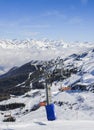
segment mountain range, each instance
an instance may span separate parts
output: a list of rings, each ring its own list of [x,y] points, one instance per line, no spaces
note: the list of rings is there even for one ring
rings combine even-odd
[[[59,120],[68,120],[75,119],[86,120],[86,119],[90,120],[94,120],[94,108],[93,104],[94,100],[94,43],[86,43],[88,42],[82,43],[78,42],[74,43],[65,43],[64,41],[36,40],[28,40],[20,41],[16,40],[0,40],[0,60],[1,58],[0,67],[0,73],[1,71],[0,80],[0,110],[3,114],[7,111],[6,108],[15,116],[18,122],[23,120],[23,122],[36,119],[40,120],[46,120],[45,116],[45,112],[44,108],[39,107],[39,103],[46,100],[45,89],[45,83],[50,84],[52,92],[52,100],[55,105],[57,115]],[[68,87],[71,89],[65,91],[61,89]],[[0,115],[0,121],[2,122],[3,117],[4,116]],[[42,115],[39,113],[43,113]]]

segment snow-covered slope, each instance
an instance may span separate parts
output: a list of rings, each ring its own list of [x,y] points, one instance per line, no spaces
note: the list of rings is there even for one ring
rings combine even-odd
[[[6,122],[6,125],[1,124],[1,130],[19,130],[23,129],[24,130],[28,130],[26,129],[31,130],[31,129],[33,130],[37,130],[35,129],[40,130],[45,130],[43,129],[48,130],[52,130],[52,129],[56,130],[60,129],[60,130],[64,129],[65,130],[93,130],[94,128],[94,121],[73,121],[75,120],[71,121],[64,121],[60,120],[52,122],[45,121],[41,120],[42,121],[35,120],[32,122],[26,123],[28,122],[20,123],[22,122],[18,123],[13,123],[7,124]]]
[[[55,110],[57,118],[56,120],[52,122],[47,121],[45,107],[41,107],[39,108],[35,111],[29,111],[36,106],[41,100],[42,102],[45,98],[45,90],[33,90],[22,96],[18,97],[14,97],[6,101],[1,102],[0,104],[5,104],[18,102],[22,102],[26,104],[25,108],[19,108],[14,110],[10,110],[6,112],[5,111],[3,116],[1,113],[0,115],[0,128],[1,130],[6,129],[12,129],[17,130],[24,129],[22,130],[30,129],[32,129],[31,128],[35,130],[37,128],[38,130],[43,129],[50,129],[48,130],[54,129],[56,130],[64,128],[62,129],[73,130],[71,129],[81,130],[89,130],[89,129],[93,130],[94,126],[94,104],[93,106],[94,100],[94,94],[89,92],[72,92],[59,92],[58,90],[60,83],[58,83],[56,87],[53,83],[52,90],[52,99],[55,104]],[[9,115],[7,114],[11,113],[16,119],[16,122],[14,123],[9,122],[9,123],[2,122],[3,118],[4,120],[4,115]],[[40,93],[38,94],[34,97],[34,95],[37,91],[38,92]],[[28,97],[24,96],[28,94],[29,95]],[[26,111],[27,109],[28,111]],[[4,112],[0,112],[2,113]]]
[[[7,111],[0,111],[0,130],[9,129],[17,130],[24,129],[22,130],[31,129],[36,129],[38,130],[47,129],[51,130],[52,129],[56,130],[59,129],[74,130],[72,129],[79,130],[93,130],[94,128],[94,95],[91,91],[71,90],[63,92],[60,92],[59,89],[62,86],[73,86],[74,88],[73,84],[85,86],[87,86],[87,90],[93,90],[94,88],[94,44],[92,43],[64,43],[64,41],[59,41],[41,40],[43,41],[35,40],[29,40],[19,41],[15,39],[16,40],[4,40],[0,41],[0,60],[1,58],[0,67],[0,73],[4,73],[10,69],[10,68],[15,66],[19,66],[29,61],[34,60],[39,60],[36,64],[42,63],[40,64],[45,63],[40,61],[42,60],[46,61],[51,59],[55,59],[59,56],[64,59],[64,67],[70,69],[71,69],[71,67],[77,68],[77,72],[75,74],[71,74],[68,78],[61,81],[57,81],[53,82],[51,89],[52,89],[52,100],[55,105],[55,109],[57,118],[55,121],[51,122],[47,122],[45,107],[38,107],[38,104],[46,99],[45,94],[45,89],[41,90],[40,89],[32,90],[28,92],[21,96],[15,96],[11,95],[11,98],[7,100],[0,102],[0,105],[11,104],[16,102],[17,103],[24,103],[26,107],[20,108],[19,108]],[[4,119],[4,115],[6,115],[10,113],[16,118],[16,122],[12,123],[7,123],[1,121]],[[55,68],[53,66],[51,69]]]

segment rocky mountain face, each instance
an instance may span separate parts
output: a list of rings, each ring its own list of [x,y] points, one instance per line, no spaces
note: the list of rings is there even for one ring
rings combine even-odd
[[[72,90],[85,90],[85,91],[89,90],[93,92],[94,92],[94,49],[90,49],[79,54],[73,53],[75,54],[69,55],[70,56],[64,58],[58,57],[58,58],[46,61],[41,61],[35,60],[37,61],[32,60],[32,61],[23,65],[19,67],[14,67],[11,69],[6,73],[2,75],[0,75],[0,100],[8,99],[10,96],[10,94],[17,95],[21,95],[32,89],[44,89],[45,85],[45,82],[51,83],[52,84],[53,82],[57,82],[61,81],[64,87],[65,86],[70,86]]]

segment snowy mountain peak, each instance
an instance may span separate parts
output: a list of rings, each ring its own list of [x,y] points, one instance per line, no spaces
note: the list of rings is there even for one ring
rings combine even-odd
[[[11,40],[9,39],[5,39],[7,40],[0,40],[0,47],[5,48],[11,48],[9,49],[18,48],[26,48],[24,47],[33,48],[33,47],[40,48],[46,48],[44,49],[49,48],[56,48],[60,47],[65,48],[71,46],[79,46],[77,47],[81,46],[79,47],[84,46],[88,46],[86,47],[91,46],[94,44],[92,43],[88,43],[86,42],[82,43],[78,42],[72,43],[67,43],[62,40],[58,41],[60,40],[51,40],[47,39],[39,40],[30,39],[20,40],[15,39]]]
[[[43,40],[45,39],[41,40],[35,40],[31,39],[19,40],[15,39],[11,40],[6,39],[8,40],[0,40],[0,47],[5,48],[12,48],[19,47],[17,48],[22,47],[22,48],[25,47],[31,47],[36,46],[42,48],[40,47],[44,47],[51,46],[49,47],[54,46],[61,46],[62,44],[62,42],[60,41],[52,41],[47,39]]]

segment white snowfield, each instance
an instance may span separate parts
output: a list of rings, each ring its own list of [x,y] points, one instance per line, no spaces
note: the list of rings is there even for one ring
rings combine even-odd
[[[43,129],[48,130],[52,130],[52,129],[56,130],[60,129],[58,130],[94,130],[94,121],[77,121],[73,120],[71,121],[59,120],[51,122],[52,121],[47,122],[49,121],[39,121],[35,120],[35,121],[28,123],[27,122],[21,123],[22,122],[18,123],[12,123],[4,125],[1,124],[1,126],[0,130],[45,130]]]
[[[59,56],[63,58],[65,58],[75,53],[76,54],[81,54],[85,52],[88,54],[83,58],[79,60],[74,61],[74,58],[70,58],[65,62],[67,66],[67,64],[72,63],[77,66],[82,68],[82,74],[77,74],[71,75],[71,77],[67,79],[62,82],[59,82],[53,83],[51,88],[52,90],[52,101],[54,102],[55,106],[55,110],[57,119],[54,121],[49,121],[47,120],[45,107],[41,107],[35,111],[30,111],[33,107],[37,105],[40,101],[44,101],[46,97],[45,96],[45,90],[32,90],[24,95],[16,97],[12,96],[9,100],[7,100],[0,102],[0,105],[11,103],[24,103],[26,107],[4,112],[3,116],[2,111],[0,111],[0,130],[53,130],[51,129],[58,130],[94,130],[94,93],[92,92],[86,91],[88,92],[74,91],[60,92],[58,89],[62,86],[60,85],[68,86],[79,80],[80,80],[80,84],[87,85],[93,84],[94,86],[94,49],[94,43],[64,43],[64,41],[54,41],[44,40],[40,41],[36,40],[28,40],[30,39],[22,41],[14,40],[6,40],[0,41],[0,73],[3,73],[7,71],[12,67],[21,65],[29,61],[34,60],[48,60],[53,58],[57,58]],[[2,121],[4,118],[4,115],[10,113],[16,118],[16,122],[11,122],[7,123]],[[28,109],[28,113],[23,113],[27,111]],[[34,96],[36,92],[37,94],[38,95]],[[25,96],[28,95],[30,96]]]
[[[48,121],[47,119],[45,107],[41,107],[35,111],[32,111],[25,114],[23,114],[24,111],[28,109],[29,110],[35,105],[44,99],[45,99],[45,90],[33,90],[27,93],[29,95],[31,95],[31,97],[25,97],[25,95],[18,97],[12,98],[7,101],[0,102],[0,104],[5,104],[18,102],[22,102],[26,104],[25,108],[21,109],[11,110],[6,112],[5,111],[3,116],[1,113],[0,116],[0,130],[21,130],[21,129],[25,130],[29,129],[27,130],[40,130],[45,129],[50,130],[54,129],[55,130],[61,129],[74,130],[93,130],[94,128],[94,93],[88,92],[74,92],[76,93],[68,92],[59,92],[58,89],[59,86],[57,86],[57,87],[53,85],[52,88],[52,98],[53,102],[57,102],[55,104],[55,110],[57,119],[54,121]],[[16,122],[13,123],[9,122],[10,123],[2,122],[3,118],[4,120],[4,115],[6,115],[8,114],[10,113],[16,118]],[[42,94],[35,96],[37,97],[32,97],[33,94],[37,92],[39,92]],[[63,102],[63,105],[58,104],[58,102]],[[19,113],[17,116],[16,113]],[[59,82],[58,85],[60,85]]]

